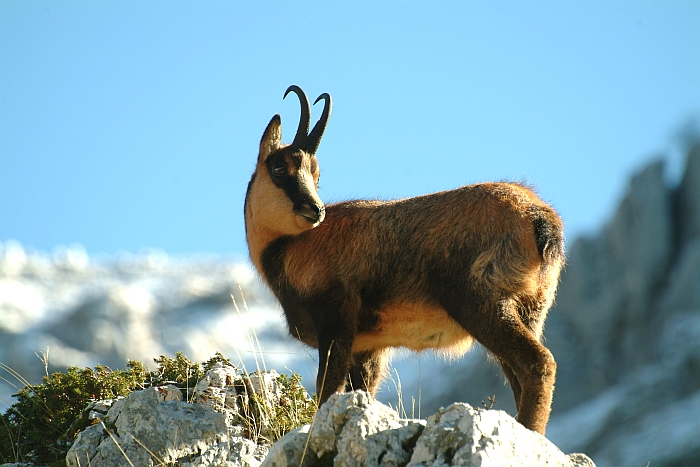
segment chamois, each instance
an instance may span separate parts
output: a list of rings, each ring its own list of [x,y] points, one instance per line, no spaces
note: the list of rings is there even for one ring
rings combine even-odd
[[[301,103],[301,118],[292,144],[281,145],[281,116],[273,116],[262,135],[256,167],[247,189],[244,211],[247,241],[252,261],[283,307],[290,335],[319,351],[319,369],[316,387],[321,404],[335,392],[362,388],[374,394],[384,373],[390,348],[403,347],[416,350],[437,349],[452,355],[462,355],[476,339],[500,362],[513,391],[521,425],[543,434],[550,414],[556,368],[553,356],[541,342],[545,317],[554,299],[564,255],[563,223],[557,213],[525,186],[517,183],[481,183],[418,197],[388,201],[353,200],[325,206],[317,192],[320,172],[316,153],[333,105],[329,94],[323,93],[314,103],[324,100],[323,114],[309,134],[311,105],[299,86],[290,86],[283,97],[295,92]]]

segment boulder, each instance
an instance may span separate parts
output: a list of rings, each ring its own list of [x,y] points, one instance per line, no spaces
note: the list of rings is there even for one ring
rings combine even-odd
[[[364,391],[333,395],[319,410],[312,425],[303,427],[288,434],[276,443],[263,463],[263,467],[312,466],[323,465],[346,466],[408,466],[412,467],[475,466],[594,466],[593,462],[583,454],[566,455],[544,437],[525,428],[503,411],[475,409],[466,404],[456,403],[430,417],[427,421],[401,419],[394,410],[374,400]]]
[[[136,467],[173,464],[194,467],[216,466],[237,467],[258,467],[269,450],[261,436],[267,428],[265,423],[269,418],[259,417],[253,422],[251,411],[259,400],[271,407],[280,396],[279,389],[275,384],[279,375],[275,372],[244,375],[232,366],[216,364],[198,383],[192,394],[192,402],[183,401],[182,391],[175,386],[157,387],[133,392],[126,397],[115,401],[101,401],[90,404],[83,412],[89,426],[79,433],[67,455],[67,467],[76,467],[88,465],[113,466],[132,465]],[[253,393],[258,394],[254,402],[249,395]],[[253,432],[256,440],[251,439]],[[262,413],[269,413],[263,408]]]
[[[464,403],[456,403],[428,418],[426,429],[418,440],[408,467],[449,466],[566,466],[594,466],[593,462],[583,454],[566,455],[546,438],[525,428],[504,412],[495,410],[475,409]]]
[[[271,467],[311,466],[330,462],[336,466],[393,466],[406,465],[409,460],[412,447],[425,422],[416,420],[402,420],[394,410],[376,401],[364,391],[358,391],[345,394],[338,394],[331,397],[318,411],[311,427],[307,425],[287,434],[273,446],[263,465]]]
[[[190,404],[161,398],[157,387],[131,393],[128,397],[115,402],[104,417],[78,434],[77,438],[67,455],[67,467],[78,467],[82,465],[119,466],[130,464],[137,466],[146,466],[163,463],[167,464],[177,462],[184,465],[222,465],[229,459],[229,431],[223,415],[205,404]]]

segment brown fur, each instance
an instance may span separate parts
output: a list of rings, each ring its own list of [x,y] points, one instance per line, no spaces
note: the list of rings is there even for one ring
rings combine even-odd
[[[498,358],[512,387],[518,410],[518,420],[527,427],[544,434],[550,410],[556,367],[552,354],[540,343],[546,313],[552,304],[563,260],[563,227],[558,214],[526,187],[512,183],[483,183],[419,197],[393,201],[352,201],[325,206],[325,219],[315,223],[298,213],[321,202],[317,195],[318,169],[315,156],[293,146],[279,146],[280,120],[276,115],[265,130],[256,171],[249,185],[245,210],[247,236],[252,261],[283,305],[291,335],[318,349],[320,365],[317,389],[322,404],[333,392],[360,388],[375,392],[380,381],[389,347],[406,347],[414,350],[437,349],[451,355],[462,355],[476,339]],[[284,189],[272,182],[271,157],[283,162],[296,159]]]

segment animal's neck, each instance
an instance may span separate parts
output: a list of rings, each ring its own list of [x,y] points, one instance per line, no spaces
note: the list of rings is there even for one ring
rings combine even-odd
[[[250,255],[252,261],[259,273],[264,276],[261,260],[262,254],[265,248],[273,241],[283,235],[283,233],[266,225],[255,210],[255,204],[247,204],[245,215],[247,241]]]

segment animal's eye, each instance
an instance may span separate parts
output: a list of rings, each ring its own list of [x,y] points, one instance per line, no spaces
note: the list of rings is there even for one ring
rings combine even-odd
[[[276,175],[281,176],[286,174],[287,173],[287,169],[286,166],[282,165],[278,165],[278,166],[273,167],[273,173]]]

